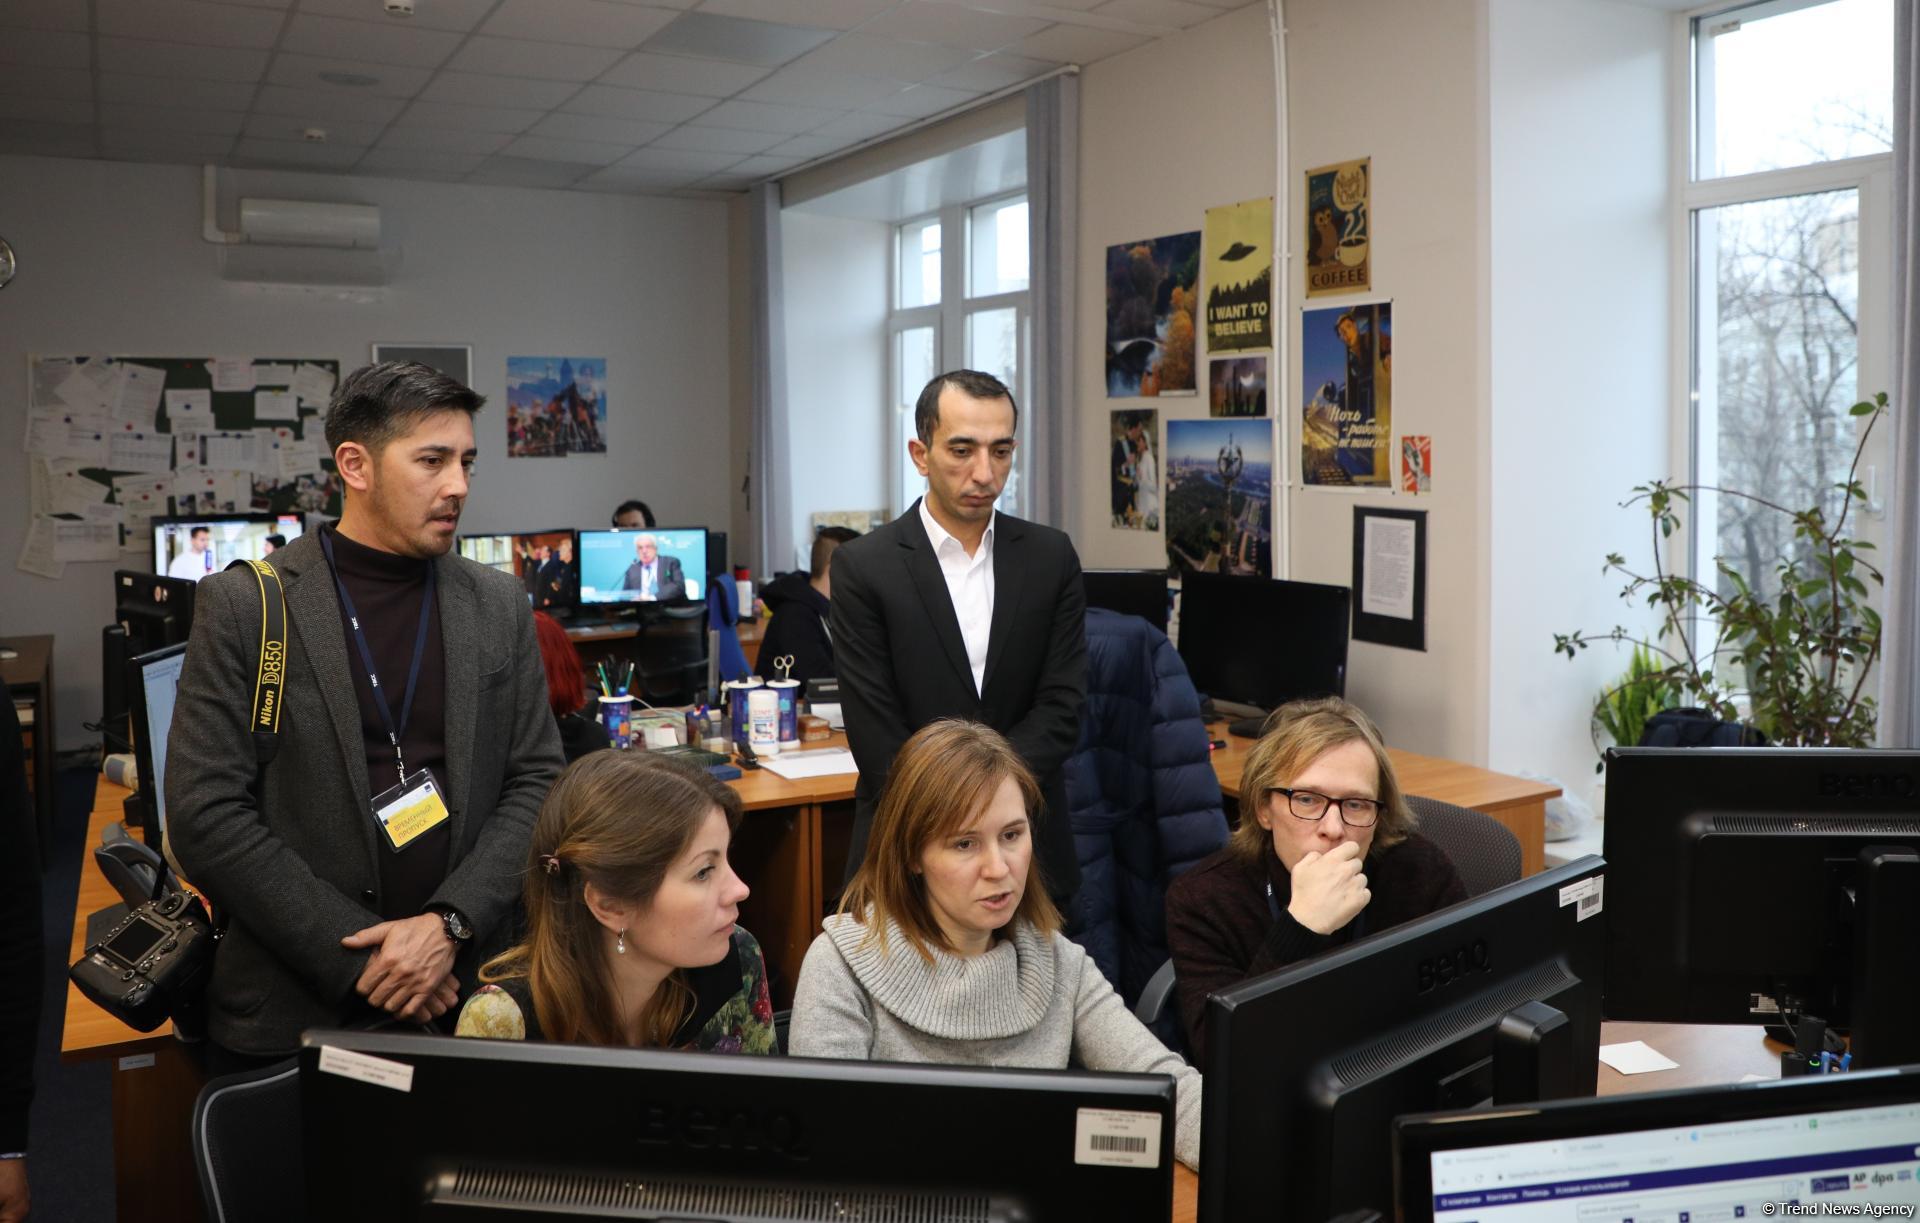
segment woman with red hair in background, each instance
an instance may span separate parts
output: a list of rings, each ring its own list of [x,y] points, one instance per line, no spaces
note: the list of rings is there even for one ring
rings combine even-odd
[[[548,702],[559,727],[565,758],[569,764],[584,755],[610,746],[609,736],[596,717],[582,711],[588,702],[583,669],[578,656],[564,629],[548,613],[535,611],[533,618],[546,676]]]

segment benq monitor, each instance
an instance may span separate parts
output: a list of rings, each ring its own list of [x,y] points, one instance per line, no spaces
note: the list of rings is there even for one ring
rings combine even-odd
[[[1268,711],[1295,699],[1344,695],[1351,613],[1351,593],[1347,587],[1191,572],[1182,577],[1178,646],[1197,690],[1217,700]]]
[[[565,610],[577,605],[581,572],[573,529],[528,532],[461,535],[458,544],[459,555],[512,576],[526,593],[530,606],[537,610]]]
[[[589,529],[579,532],[581,576],[580,605],[624,606],[705,600],[709,540],[705,528]]]

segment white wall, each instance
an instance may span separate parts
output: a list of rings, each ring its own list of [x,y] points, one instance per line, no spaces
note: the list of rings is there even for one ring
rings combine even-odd
[[[1642,562],[1649,554],[1649,522],[1642,508],[1620,509],[1635,483],[1679,474],[1669,450],[1669,194],[1671,14],[1600,0],[1491,0],[1490,44],[1492,464],[1489,764],[1496,769],[1531,769],[1558,777],[1575,796],[1589,797],[1595,759],[1586,727],[1594,695],[1626,667],[1626,653],[1610,645],[1595,646],[1572,664],[1551,654],[1552,633],[1645,621],[1615,597],[1625,579],[1600,573],[1603,557],[1616,550]]]
[[[474,386],[490,400],[477,422],[481,453],[463,531],[604,524],[611,506],[628,495],[646,498],[664,522],[727,526],[739,493],[730,477],[728,244],[725,203],[254,172],[223,176],[243,194],[378,204],[388,236],[405,254],[391,285],[368,301],[233,285],[218,279],[215,247],[201,241],[200,171],[194,168],[0,156],[0,229],[20,254],[20,275],[0,296],[0,402],[0,608],[0,633],[57,633],[55,672],[62,748],[93,741],[79,723],[99,717],[99,629],[111,618],[110,563],[72,564],[57,583],[11,569],[27,530],[26,461],[20,452],[28,354],[110,353],[163,356],[245,353],[338,358],[346,370],[365,363],[374,340],[465,342],[474,345]],[[603,456],[506,460],[504,362],[509,354],[603,355],[608,359],[610,452]],[[151,563],[129,552],[126,568]]]
[[[889,504],[885,465],[887,436],[886,325],[891,225],[787,210],[782,215],[793,542],[793,552],[780,567],[804,568],[812,544],[811,515],[817,511],[883,509]]]

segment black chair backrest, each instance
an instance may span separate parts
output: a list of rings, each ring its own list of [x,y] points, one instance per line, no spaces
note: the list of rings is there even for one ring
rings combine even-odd
[[[1521,878],[1521,849],[1516,836],[1498,821],[1484,813],[1431,798],[1409,795],[1406,799],[1418,822],[1417,830],[1445,852],[1459,874],[1470,898]]]
[[[192,1143],[209,1223],[240,1223],[262,1219],[298,1219],[305,1190],[302,1123],[297,1059],[291,1058],[266,1068],[219,1077],[206,1083],[196,1100],[192,1120]]]

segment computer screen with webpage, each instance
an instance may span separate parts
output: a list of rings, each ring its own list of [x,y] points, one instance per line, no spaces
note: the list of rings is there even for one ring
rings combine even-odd
[[[1913,1218],[1920,1205],[1920,1103],[1902,1103],[1439,1151],[1429,1155],[1435,1223],[1691,1223],[1843,1216]]]
[[[176,646],[138,659],[141,701],[137,709],[135,730],[143,787],[154,807],[157,827],[164,833],[165,821],[164,790],[168,739],[177,693],[179,679],[184,663],[184,646]]]

